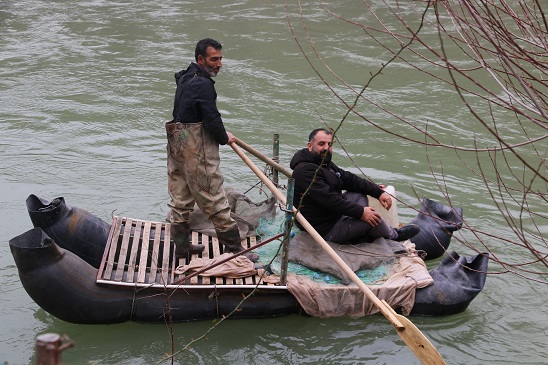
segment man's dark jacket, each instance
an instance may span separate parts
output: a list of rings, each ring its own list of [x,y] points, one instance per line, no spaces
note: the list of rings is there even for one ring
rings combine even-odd
[[[217,94],[213,83],[215,83],[207,73],[195,63],[191,63],[188,68],[175,74],[177,86],[174,102],[173,118],[175,122],[191,123],[203,122],[204,128],[213,135],[216,141],[221,145],[225,145],[228,141],[228,136],[216,105]]]
[[[318,232],[322,236],[328,233],[342,215],[360,219],[363,213],[363,206],[348,201],[342,193],[344,191],[366,194],[378,199],[383,192],[379,186],[340,168],[330,161],[330,157],[326,158],[323,165],[319,169],[322,159],[319,155],[314,155],[305,147],[296,153],[290,162],[290,166],[293,170],[292,176],[295,180],[294,195],[296,208],[301,201],[300,212]],[[303,194],[309,189],[303,200]],[[317,170],[318,172],[314,179]]]

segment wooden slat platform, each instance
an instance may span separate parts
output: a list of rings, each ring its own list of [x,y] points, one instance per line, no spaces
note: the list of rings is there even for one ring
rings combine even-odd
[[[192,232],[192,244],[205,244],[205,249],[200,255],[194,255],[189,259],[180,259],[176,263],[173,244],[165,244],[170,242],[171,230],[170,223],[148,221],[116,216],[113,220],[104,254],[98,273],[97,282],[103,284],[150,287],[164,287],[221,286],[247,286],[254,287],[260,282],[263,287],[285,289],[285,286],[278,286],[262,282],[257,275],[239,279],[228,279],[220,277],[208,277],[198,276],[194,277],[183,285],[172,285],[186,275],[175,275],[174,270],[177,266],[187,264],[194,258],[201,257],[215,258],[223,253],[223,247],[219,243],[217,238],[196,232]],[[252,237],[242,241],[242,245],[247,248],[256,244],[256,239]]]

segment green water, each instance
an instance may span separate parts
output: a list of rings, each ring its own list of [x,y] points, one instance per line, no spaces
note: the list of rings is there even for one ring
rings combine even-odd
[[[92,1],[80,2],[23,0],[3,3],[0,12],[0,186],[2,248],[0,252],[1,304],[0,361],[16,364],[32,363],[35,336],[47,332],[66,334],[77,344],[62,355],[66,364],[138,364],[171,363],[162,359],[171,352],[170,330],[174,336],[176,350],[206,332],[214,323],[207,321],[166,326],[130,323],[92,326],[74,325],[58,320],[39,308],[23,289],[8,244],[9,239],[32,228],[24,203],[30,193],[49,200],[63,195],[68,204],[84,208],[108,222],[113,214],[162,221],[168,209],[164,124],[170,117],[175,87],[173,74],[189,65],[197,39],[211,37],[223,42],[224,65],[217,78],[218,104],[228,130],[267,155],[272,149],[272,134],[280,134],[280,163],[287,167],[294,151],[305,146],[309,131],[326,123],[334,128],[347,111],[304,58],[294,37],[298,39],[321,75],[348,104],[354,101],[355,93],[338,81],[315,57],[306,37],[311,37],[323,60],[357,91],[389,56],[387,51],[365,40],[363,31],[331,16],[315,2],[302,3],[307,33],[302,25],[297,4],[259,0],[230,3],[222,1]],[[338,135],[351,160],[337,144],[334,158],[340,166],[359,173],[354,163],[372,180],[397,187],[400,221],[407,222],[415,216],[423,195],[442,201],[446,190],[455,206],[463,207],[467,223],[496,237],[513,236],[478,176],[460,162],[475,163],[476,155],[424,147],[399,138],[381,129],[420,140],[417,130],[362,100],[357,108],[363,116],[349,115]],[[384,317],[321,319],[294,315],[276,319],[227,321],[175,359],[177,364],[419,364]],[[463,314],[440,318],[411,318],[450,364],[545,364],[548,357],[548,294],[544,285],[504,271],[496,262],[491,262],[485,289]],[[479,128],[452,90],[397,61],[374,80],[366,97],[430,130],[445,143],[474,147],[474,143],[492,144],[494,140]],[[470,231],[463,231],[450,247],[465,256],[489,249],[499,258],[516,263],[532,261],[527,253],[496,238],[485,237],[486,249]],[[227,185],[246,191],[259,181],[229,147],[221,147],[222,167]],[[363,22],[370,17],[361,1],[332,1],[331,7],[342,14]],[[512,116],[495,109],[506,128],[513,129]],[[546,206],[532,200],[530,208],[546,215]],[[540,230],[546,234],[546,221],[540,220]],[[374,7],[385,15],[380,0]],[[509,181],[512,175],[505,169],[502,173]],[[256,188],[249,195],[262,196]],[[295,33],[290,30],[286,9]],[[489,163],[488,155],[479,158]]]

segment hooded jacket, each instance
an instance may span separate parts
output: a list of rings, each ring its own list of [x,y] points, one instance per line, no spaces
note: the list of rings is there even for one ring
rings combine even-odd
[[[207,72],[202,69],[195,63],[191,63],[188,68],[175,74],[177,86],[174,102],[173,116],[174,122],[189,123],[195,123],[202,122],[205,129],[214,136],[215,140],[221,145],[225,145],[228,141],[228,137],[221,118],[221,115],[216,106],[217,93],[214,86],[214,82]]]
[[[370,195],[378,199],[383,192],[379,186],[352,173],[344,170],[335,165],[328,156],[320,167],[323,159],[318,155],[313,155],[306,147],[296,153],[290,162],[290,166],[293,171],[292,176],[295,180],[294,193],[296,202],[293,206],[300,207],[300,212],[317,231],[322,236],[327,234],[342,215],[360,219],[363,213],[363,206],[349,201],[343,194],[343,190]],[[305,197],[302,195],[309,189]],[[297,221],[297,227],[302,228]]]

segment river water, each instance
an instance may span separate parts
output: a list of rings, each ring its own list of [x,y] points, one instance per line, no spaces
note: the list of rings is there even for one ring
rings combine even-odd
[[[163,220],[167,202],[164,122],[170,118],[175,83],[172,75],[192,62],[195,41],[208,36],[223,42],[224,65],[217,80],[218,104],[228,130],[263,153],[271,153],[273,133],[280,134],[280,162],[287,167],[294,151],[305,146],[309,131],[326,123],[334,128],[347,110],[319,78],[300,51],[295,36],[322,75],[349,104],[355,96],[322,67],[307,41],[297,4],[259,0],[234,2],[94,0],[78,2],[24,0],[3,2],[0,11],[0,169],[0,226],[3,242],[0,251],[0,324],[0,363],[32,364],[35,336],[48,332],[68,335],[77,345],[62,354],[66,364],[136,364],[171,363],[163,359],[171,350],[169,326],[129,323],[113,325],[74,325],[59,320],[37,307],[22,287],[7,241],[32,227],[24,202],[30,193],[49,200],[63,195],[68,204],[84,208],[108,222],[113,214],[151,220]],[[419,364],[384,317],[323,319],[292,316],[271,319],[227,321],[175,359],[177,364]],[[546,364],[548,356],[548,293],[545,285],[506,272],[492,261],[485,288],[464,313],[440,318],[412,317],[413,322],[429,338],[449,364]],[[440,187],[448,192],[454,205],[463,208],[465,219],[474,227],[497,236],[512,235],[477,175],[469,171],[453,151],[425,148],[385,132],[351,114],[338,134],[352,161],[337,144],[334,159],[341,166],[359,173],[353,162],[371,179],[397,187],[401,222],[414,218],[422,195],[444,202]],[[474,142],[489,143],[453,92],[403,64],[395,63],[374,80],[368,97],[424,126],[448,143],[473,147]],[[364,32],[329,15],[315,1],[302,3],[308,34],[334,72],[358,90],[390,55],[382,47],[365,41]],[[227,146],[221,148],[223,171],[227,185],[246,191],[259,180]],[[389,131],[420,139],[415,130],[365,103],[359,109],[372,122]],[[205,321],[173,325],[176,349],[207,332],[213,322]],[[530,261],[526,251],[487,237],[488,248],[499,258],[512,262]],[[332,1],[332,9],[361,22],[369,17],[362,1]],[[453,240],[452,248],[462,255],[474,255],[473,247],[485,250],[474,235],[463,230],[461,242]],[[463,154],[463,161],[474,162],[476,156]],[[546,213],[540,202],[531,209]],[[384,12],[381,1],[376,2],[377,11]],[[291,33],[287,13],[296,33]],[[445,180],[435,179],[443,172]]]

